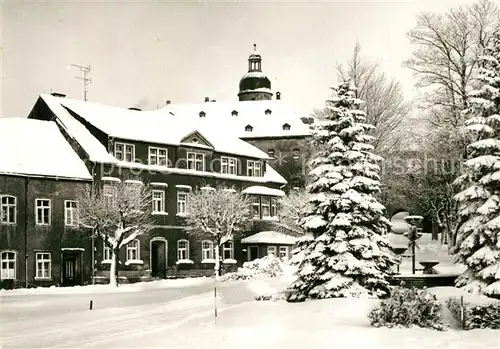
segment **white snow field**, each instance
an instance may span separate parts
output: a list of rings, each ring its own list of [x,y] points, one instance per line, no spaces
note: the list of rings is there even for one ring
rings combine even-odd
[[[291,278],[288,271],[283,277],[272,279],[260,277],[254,280],[236,281],[231,280],[218,284],[218,318],[214,320],[214,301],[213,280],[207,278],[197,280],[171,280],[123,286],[118,289],[133,289],[141,292],[125,292],[121,291],[93,293],[89,292],[47,294],[42,292],[29,294],[12,291],[1,292],[0,348],[15,348],[216,348],[220,349],[249,348],[291,348],[354,348],[358,349],[399,348],[417,349],[438,348],[466,348],[494,349],[500,346],[500,331],[488,330],[459,331],[455,329],[442,332],[418,328],[404,329],[371,328],[366,315],[378,301],[373,299],[348,299],[310,300],[303,303],[288,303],[284,301],[255,301],[254,297],[259,294],[276,292],[284,289]],[[440,298],[462,292],[453,288],[438,288],[436,292]],[[89,310],[89,302],[92,298],[94,310]],[[88,290],[99,288],[91,285]]]

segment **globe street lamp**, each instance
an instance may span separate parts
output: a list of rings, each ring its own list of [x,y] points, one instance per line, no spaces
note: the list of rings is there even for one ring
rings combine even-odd
[[[416,244],[416,240],[420,239],[422,235],[422,229],[418,227],[423,221],[423,216],[406,216],[404,219],[409,226],[409,232],[402,234],[409,239],[408,247],[411,248],[412,254],[412,274],[415,274],[415,247],[419,247]]]

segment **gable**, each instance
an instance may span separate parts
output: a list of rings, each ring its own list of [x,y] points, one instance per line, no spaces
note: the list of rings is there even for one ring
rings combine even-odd
[[[208,147],[213,149],[215,147],[198,131],[193,131],[187,135],[182,138],[180,143],[183,144],[188,144],[192,146],[196,146],[196,145],[204,147]]]

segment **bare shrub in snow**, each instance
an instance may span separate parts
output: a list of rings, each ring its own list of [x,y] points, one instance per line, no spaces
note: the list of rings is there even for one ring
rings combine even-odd
[[[464,318],[463,329],[465,330],[489,328],[490,329],[500,329],[500,302],[493,302],[486,304],[474,304],[467,302],[464,303],[464,310],[463,314]],[[452,315],[459,323],[461,320],[462,312],[460,299],[456,297],[451,297],[445,302]]]
[[[424,290],[414,289],[409,289],[401,287],[397,287],[393,289],[390,297],[371,310],[368,316],[371,325],[375,327],[392,327],[399,326],[406,327],[417,326],[425,328],[430,328],[438,330],[444,330],[445,328],[441,314],[441,306],[436,296]]]

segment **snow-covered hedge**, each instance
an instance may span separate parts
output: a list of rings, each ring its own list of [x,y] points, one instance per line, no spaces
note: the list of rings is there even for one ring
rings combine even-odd
[[[278,258],[277,258],[272,255],[267,256],[250,262],[245,262],[242,267],[238,268],[237,272],[223,275],[222,281],[233,279],[231,280],[242,280],[251,279],[258,275],[263,275],[269,277],[275,277],[283,275],[284,267],[283,262]]]
[[[391,296],[387,299],[382,301],[379,305],[372,309],[368,315],[371,325],[375,327],[389,327],[402,326],[404,327],[417,326],[425,328],[430,328],[443,331],[446,327],[443,322],[440,310],[441,306],[436,296],[425,290],[413,289],[409,289],[401,287],[396,287],[391,291]]]
[[[492,302],[488,304],[475,304],[467,302],[464,302],[464,316],[463,329],[465,330],[489,328],[492,329],[500,329],[500,302]],[[452,315],[460,324],[461,320],[461,300],[456,297],[447,298],[446,304]]]

